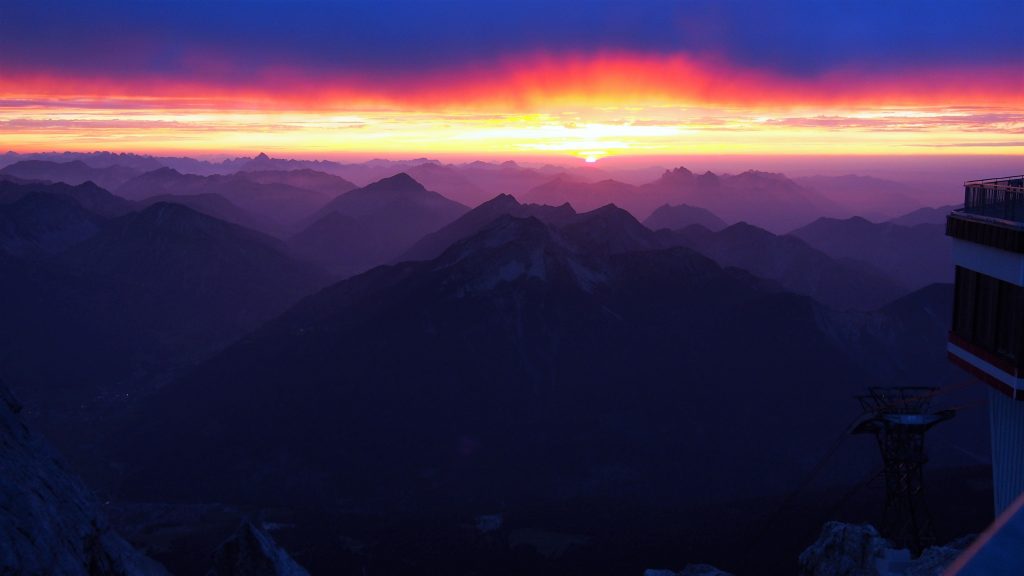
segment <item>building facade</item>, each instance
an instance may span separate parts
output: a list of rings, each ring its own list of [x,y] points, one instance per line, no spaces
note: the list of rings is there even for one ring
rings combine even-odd
[[[953,261],[956,267],[953,321],[948,344],[949,357],[955,363],[990,385],[990,407],[994,489],[996,514],[1002,513],[1024,490],[1024,176],[965,182],[965,207],[948,215],[946,232],[952,239]]]

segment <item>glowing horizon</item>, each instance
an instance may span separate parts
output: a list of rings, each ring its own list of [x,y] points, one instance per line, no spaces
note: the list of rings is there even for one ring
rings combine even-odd
[[[713,5],[670,18],[665,30],[659,20],[617,29],[608,24],[623,7],[605,8],[603,32],[562,39],[558,13],[534,39],[522,40],[523,22],[497,28],[494,48],[462,30],[495,16],[483,9],[454,24],[428,11],[417,16],[460,31],[454,35],[419,25],[412,16],[388,24],[401,27],[415,39],[389,43],[390,35],[349,37],[360,30],[358,16],[379,27],[374,14],[333,14],[347,25],[348,35],[326,30],[315,41],[280,26],[281,19],[307,27],[317,24],[304,10],[344,10],[333,5],[250,3],[247,25],[222,35],[217,18],[236,18],[228,6],[185,3],[133,4],[126,13],[64,7],[108,30],[96,32],[104,42],[69,36],[76,49],[58,50],[12,24],[0,28],[10,40],[0,42],[0,147],[22,152],[120,150],[157,154],[214,154],[260,150],[277,155],[466,155],[598,159],[609,157],[688,155],[989,155],[1024,154],[1024,76],[1020,54],[969,45],[946,46],[942,37],[921,36],[893,48],[892,55],[875,50],[868,39],[846,41],[823,30],[821,39],[805,38],[809,22],[768,12],[742,21],[716,14]],[[12,21],[24,17],[27,28],[74,26],[73,12],[56,22],[45,21],[46,11],[15,2]],[[871,9],[855,16],[879,25],[878,37],[937,22],[879,21]],[[745,38],[761,35],[761,19],[777,17],[779,43],[760,44]],[[953,33],[967,16],[951,4],[941,24]],[[113,14],[144,29],[122,33],[101,17]],[[737,37],[708,35],[724,23],[736,28]],[[180,21],[166,20],[167,5],[183,11]],[[810,39],[820,43],[821,57],[806,51]],[[440,44],[435,52],[416,45],[426,39]],[[925,42],[931,52],[918,54],[913,42]],[[644,31],[657,40],[653,46],[644,45]],[[666,49],[691,37],[692,46]],[[811,3],[808,10],[830,9]]]

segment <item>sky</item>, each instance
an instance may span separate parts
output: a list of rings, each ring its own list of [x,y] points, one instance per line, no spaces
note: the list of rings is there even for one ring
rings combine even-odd
[[[346,154],[579,158],[592,161],[607,157],[734,154],[853,155],[1024,155],[1024,48],[1018,31],[1024,16],[1024,1],[723,0],[711,1],[619,0],[384,0],[364,1],[242,0],[32,1],[0,1],[0,148],[24,152],[58,150],[105,150],[159,153],[268,153],[301,157],[329,157]]]

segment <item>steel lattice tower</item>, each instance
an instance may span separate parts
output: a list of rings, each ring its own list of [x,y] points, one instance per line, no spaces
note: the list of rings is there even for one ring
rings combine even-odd
[[[924,497],[923,468],[928,459],[924,447],[924,434],[934,426],[953,417],[955,410],[929,412],[930,402],[939,389],[924,387],[902,387],[882,388],[869,388],[869,394],[857,397],[866,412],[853,430],[853,434],[875,434],[883,458],[886,493],[882,529],[883,534],[900,547],[909,548],[915,556],[934,542],[932,520]]]

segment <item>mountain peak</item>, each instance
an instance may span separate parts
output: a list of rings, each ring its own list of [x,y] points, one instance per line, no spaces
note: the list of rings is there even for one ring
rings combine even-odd
[[[522,281],[561,282],[567,281],[584,292],[588,292],[605,279],[603,273],[583,262],[560,233],[533,216],[522,218],[506,214],[497,219],[476,234],[454,244],[432,263],[433,270],[447,269],[456,281],[452,283],[457,297],[488,291],[506,283]]]
[[[177,170],[171,167],[161,167],[143,174],[142,176],[159,177],[166,177],[181,176],[182,174]]]
[[[689,177],[694,175],[690,170],[683,166],[680,166],[675,168],[664,171],[663,177],[671,177],[675,178],[682,177]]]
[[[725,236],[752,238],[757,238],[761,239],[776,236],[768,231],[744,221],[740,221],[729,226],[722,230],[721,234]]]
[[[254,156],[254,160],[265,161],[271,160],[270,159],[270,157],[266,154],[262,152],[260,152],[255,158]]]
[[[181,222],[193,220],[216,220],[211,217],[205,215],[182,204],[171,202],[157,202],[136,213],[141,221],[148,221],[155,225],[160,226],[177,222]]]
[[[363,189],[385,189],[399,191],[426,191],[425,187],[419,182],[405,172],[400,172],[392,176],[384,178],[368,185]]]
[[[514,208],[520,206],[520,203],[511,195],[502,193],[489,200],[486,201],[480,204],[475,210],[478,210],[482,208]]]

